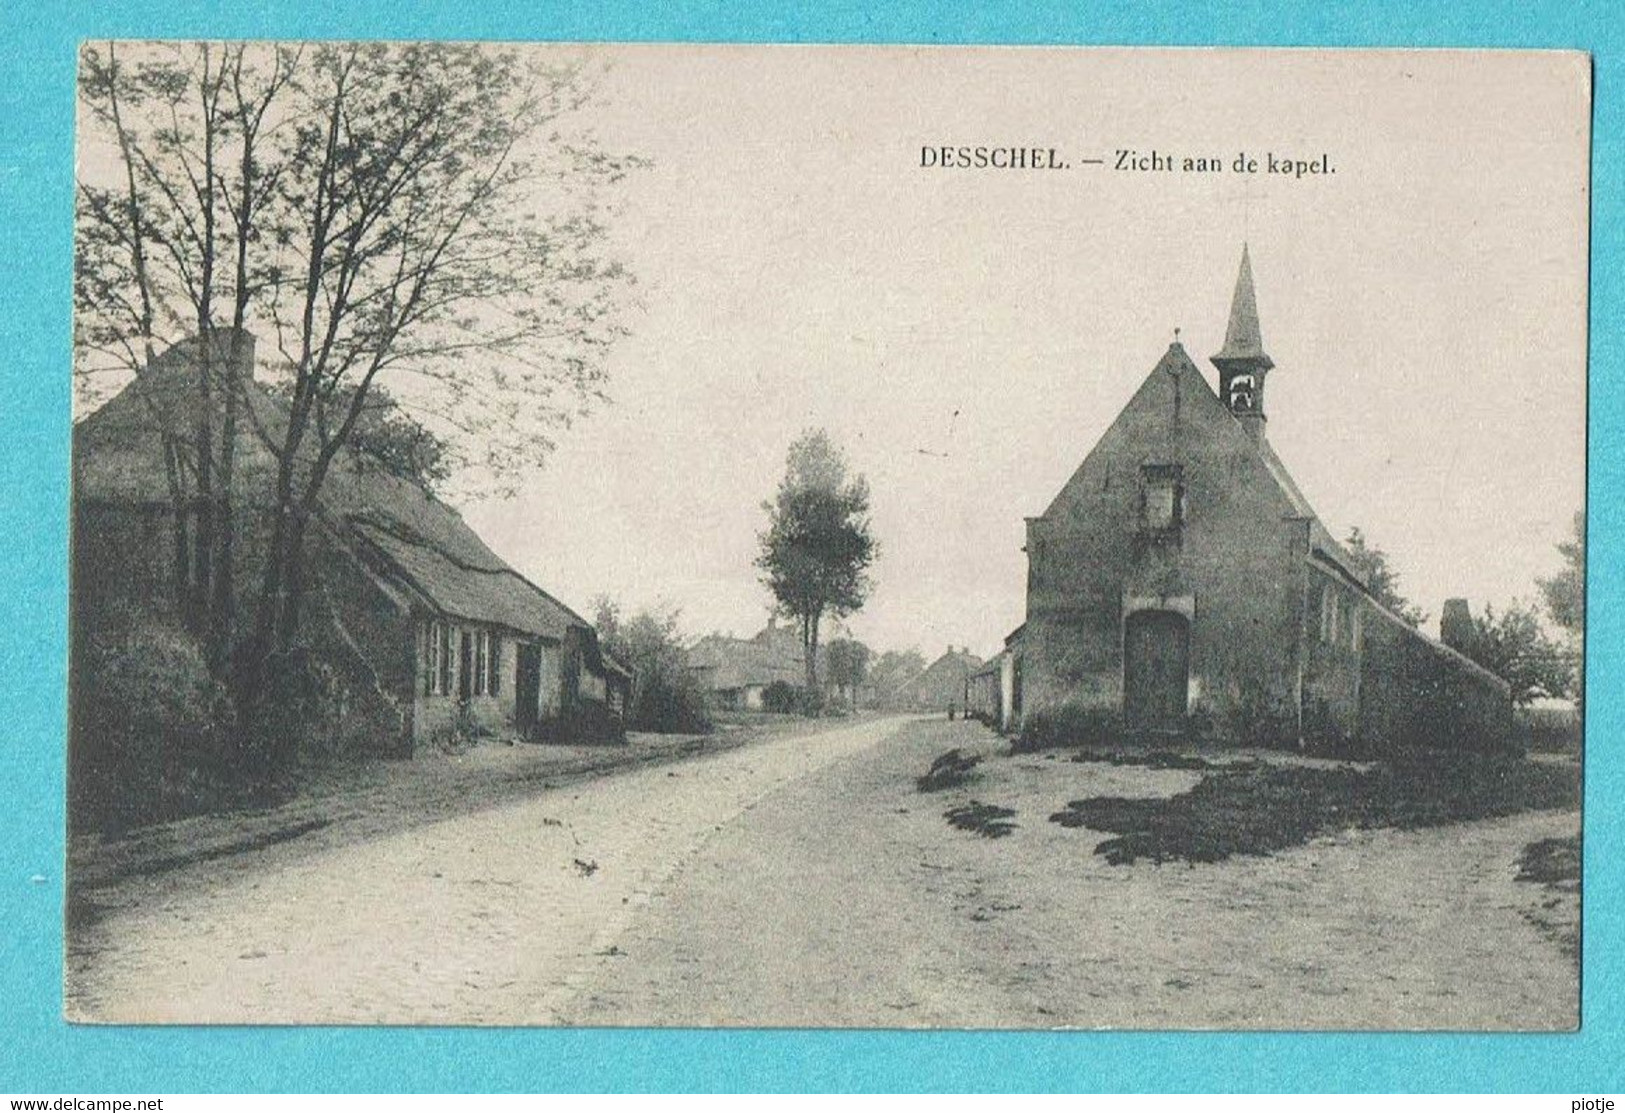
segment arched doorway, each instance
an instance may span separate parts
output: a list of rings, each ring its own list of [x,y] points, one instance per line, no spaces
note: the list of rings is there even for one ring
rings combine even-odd
[[[1124,638],[1124,714],[1127,727],[1132,730],[1177,731],[1184,729],[1187,710],[1189,671],[1189,622],[1183,615],[1171,611],[1149,610],[1132,613],[1127,619]]]

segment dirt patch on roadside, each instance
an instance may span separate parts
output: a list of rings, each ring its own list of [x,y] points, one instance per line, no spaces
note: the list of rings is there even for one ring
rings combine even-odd
[[[1521,914],[1542,889],[1513,881],[1520,850],[1534,840],[1574,833],[1576,813],[1545,812],[1414,830],[1348,830],[1267,856],[1239,856],[1215,864],[1115,867],[1090,851],[1103,834],[1041,821],[1063,799],[1089,797],[1166,798],[1193,790],[1205,771],[1067,761],[1065,753],[1008,755],[1008,741],[974,724],[939,720],[908,723],[885,743],[770,797],[718,833],[614,942],[629,958],[608,960],[563,1012],[570,1023],[972,1028],[1569,1030],[1578,1017],[1578,969]],[[983,756],[974,783],[923,797],[913,782],[949,748]],[[944,823],[943,810],[975,802],[1010,808],[1019,826],[995,840],[955,830]],[[1244,752],[1234,757],[1298,768],[1335,768],[1334,762]]]

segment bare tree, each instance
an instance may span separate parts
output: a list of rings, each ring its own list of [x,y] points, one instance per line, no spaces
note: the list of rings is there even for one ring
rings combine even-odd
[[[589,134],[566,125],[593,92],[589,74],[579,65],[531,65],[511,50],[474,45],[329,44],[298,49],[260,44],[177,44],[144,49],[137,65],[112,46],[84,51],[81,90],[89,147],[101,143],[120,172],[80,183],[79,370],[88,379],[118,365],[142,374],[164,335],[198,336],[197,404],[184,434],[171,430],[178,553],[185,552],[185,611],[213,647],[231,646],[238,699],[252,705],[265,695],[269,662],[292,647],[299,633],[306,588],[305,545],[323,488],[366,424],[379,388],[435,438],[475,488],[500,491],[551,449],[556,431],[602,396],[605,354],[624,329],[617,316],[631,277],[604,253],[603,192],[640,160],[607,154]],[[243,424],[276,461],[263,503],[269,541],[252,593],[234,584],[234,458]],[[230,373],[244,329],[268,338],[284,403],[271,409],[243,404],[245,385]],[[237,632],[232,601],[242,594],[253,620]]]
[[[188,408],[190,428],[180,429],[165,415],[154,414],[154,428],[162,443],[170,498],[177,605],[188,626],[201,636],[214,664],[223,663],[234,620],[233,487],[239,395],[235,377],[224,370],[242,361],[241,339],[254,295],[263,283],[249,250],[256,224],[274,195],[279,168],[265,166],[262,151],[273,107],[290,84],[300,52],[274,46],[252,53],[242,44],[161,47],[139,64],[126,63],[112,43],[83,51],[80,86],[88,134],[113,146],[120,171],[106,182],[80,180],[76,274],[76,350],[82,376],[107,370],[107,362],[139,375],[152,368],[160,338],[181,330],[197,337],[193,371],[198,404]],[[231,327],[224,347],[215,336],[222,325]]]

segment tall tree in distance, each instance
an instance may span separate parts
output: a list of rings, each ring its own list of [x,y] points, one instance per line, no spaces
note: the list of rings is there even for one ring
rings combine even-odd
[[[1571,539],[1560,543],[1556,546],[1565,563],[1563,569],[1553,577],[1537,580],[1549,615],[1556,624],[1575,636],[1583,634],[1585,622],[1585,572],[1586,518],[1583,510],[1575,513],[1572,526],[1573,534]]]
[[[1585,513],[1582,509],[1574,514],[1572,538],[1558,544],[1557,548],[1564,561],[1564,567],[1554,577],[1537,580],[1548,616],[1568,635],[1569,643],[1567,650],[1574,660],[1572,692],[1577,703],[1584,701],[1584,663],[1582,657],[1585,621],[1586,521]]]
[[[872,655],[868,647],[861,642],[849,637],[843,637],[831,641],[828,645],[826,655],[828,678],[853,708],[857,708],[859,692],[867,674],[868,665]]]
[[[1365,576],[1369,590],[1377,601],[1410,626],[1417,627],[1428,618],[1426,613],[1414,605],[1399,592],[1399,575],[1391,568],[1388,555],[1380,548],[1368,541],[1359,527],[1353,527],[1343,544],[1357,572]]]
[[[1472,627],[1459,650],[1508,682],[1513,703],[1521,708],[1537,698],[1566,696],[1571,691],[1574,671],[1569,655],[1548,637],[1534,608],[1515,601],[1499,612],[1490,606],[1472,617]]]
[[[759,535],[760,552],[756,562],[763,582],[784,614],[800,624],[808,693],[818,692],[817,662],[820,624],[826,617],[843,618],[861,609],[873,585],[867,572],[878,555],[878,544],[871,534],[869,485],[862,475],[851,475],[844,455],[824,430],[806,430],[789,448],[785,474],[773,499],[762,504],[769,517],[768,528]]]

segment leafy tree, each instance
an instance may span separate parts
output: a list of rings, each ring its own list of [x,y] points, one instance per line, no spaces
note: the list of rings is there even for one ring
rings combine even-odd
[[[1509,682],[1513,702],[1521,707],[1539,697],[1562,697],[1570,691],[1574,672],[1570,654],[1546,635],[1535,608],[1514,602],[1498,614],[1490,605],[1472,619],[1472,626],[1459,650],[1474,660]]]
[[[618,604],[607,597],[600,597],[596,604],[595,624],[602,646],[632,671],[632,680],[627,711],[628,725],[634,729],[661,732],[698,733],[709,729],[710,724],[705,705],[705,694],[688,664],[681,637],[679,612],[671,608],[641,611],[630,617],[624,617]]]
[[[1537,580],[1549,615],[1563,629],[1576,636],[1583,635],[1585,619],[1585,569],[1586,523],[1584,510],[1574,514],[1572,539],[1559,543],[1557,547],[1565,562],[1564,568],[1554,577]]]
[[[882,698],[923,672],[929,663],[917,648],[904,651],[885,651],[876,657],[869,669],[869,677],[872,684]]]
[[[790,446],[784,476],[773,499],[762,504],[769,517],[769,527],[759,535],[760,551],[756,564],[782,612],[800,623],[808,692],[819,691],[817,668],[820,623],[826,616],[842,618],[860,609],[872,586],[867,572],[878,554],[878,544],[870,532],[868,483],[861,475],[851,477],[845,457],[823,430],[808,430]]]
[[[374,467],[436,493],[440,492],[452,474],[451,449],[444,438],[415,417],[387,391],[375,386],[360,408],[360,415],[350,438],[350,449],[360,464]],[[286,400],[286,384],[278,384],[274,392]]]
[[[1414,605],[1399,592],[1399,574],[1391,567],[1388,555],[1380,548],[1368,541],[1359,527],[1353,527],[1344,543],[1345,550],[1355,566],[1354,570],[1364,576],[1370,591],[1377,601],[1408,624],[1416,628],[1427,619],[1426,613]]]
[[[855,707],[858,699],[858,692],[866,676],[871,653],[867,646],[857,640],[849,638],[838,638],[828,643],[825,659],[828,677],[842,695]]]
[[[1573,520],[1573,537],[1558,544],[1557,548],[1565,563],[1561,571],[1552,577],[1537,581],[1549,617],[1566,633],[1569,643],[1568,649],[1575,661],[1572,689],[1576,701],[1584,701],[1584,668],[1580,656],[1580,648],[1584,637],[1585,611],[1586,524],[1585,511],[1576,511]]]
[[[177,44],[142,49],[145,61],[127,63],[110,44],[85,47],[80,62],[83,149],[111,148],[118,170],[99,181],[82,173],[78,191],[75,275],[75,368],[81,384],[117,385],[102,373],[110,369],[140,375],[152,366],[160,338],[178,331],[196,335],[195,398],[188,429],[158,421],[171,506],[174,589],[183,621],[203,642],[212,670],[225,662],[234,627],[234,476],[239,406],[236,377],[225,369],[239,365],[241,338],[253,304],[270,287],[260,254],[249,247],[274,204],[285,162],[263,155],[275,130],[276,104],[291,98],[302,53],[298,48],[239,44]]]

